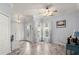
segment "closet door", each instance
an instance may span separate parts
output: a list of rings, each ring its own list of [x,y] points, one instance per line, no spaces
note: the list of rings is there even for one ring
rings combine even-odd
[[[8,17],[4,15],[1,15],[0,13],[0,53],[1,55],[6,54],[10,52],[10,21]]]

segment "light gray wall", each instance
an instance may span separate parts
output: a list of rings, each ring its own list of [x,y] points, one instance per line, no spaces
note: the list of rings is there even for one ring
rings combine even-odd
[[[77,23],[77,27],[76,25],[78,32],[79,30],[79,11],[77,11],[76,13]]]
[[[74,30],[77,30],[77,21],[76,12],[72,12],[72,13],[65,14],[52,17],[49,19],[52,19],[52,41],[55,43],[62,44],[66,44],[67,40],[67,37],[73,34]],[[64,20],[65,18],[66,22],[66,28],[56,28],[56,21],[60,20]]]

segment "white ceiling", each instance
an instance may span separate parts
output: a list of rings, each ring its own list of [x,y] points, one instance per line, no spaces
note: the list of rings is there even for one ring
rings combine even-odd
[[[79,4],[73,3],[54,3],[50,4],[46,3],[34,3],[36,4],[32,3],[16,3],[11,6],[13,6],[13,10],[12,8],[14,14],[18,14],[16,13],[22,14],[29,15],[27,14],[33,15],[34,14],[38,14],[39,10],[46,7],[47,5],[51,5],[52,9],[53,7],[56,8],[58,11],[58,13],[65,13],[69,12],[76,11],[79,6]]]

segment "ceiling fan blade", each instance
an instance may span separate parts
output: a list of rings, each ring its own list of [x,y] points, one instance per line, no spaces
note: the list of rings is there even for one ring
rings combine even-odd
[[[53,12],[58,12],[58,10],[54,10]]]

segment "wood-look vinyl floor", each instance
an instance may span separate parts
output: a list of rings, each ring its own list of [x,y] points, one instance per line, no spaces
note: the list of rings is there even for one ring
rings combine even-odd
[[[24,45],[17,50],[9,54],[10,55],[65,55],[66,54],[65,50],[66,51],[64,46],[56,44],[46,43],[42,42],[36,43],[32,43],[26,42]]]

